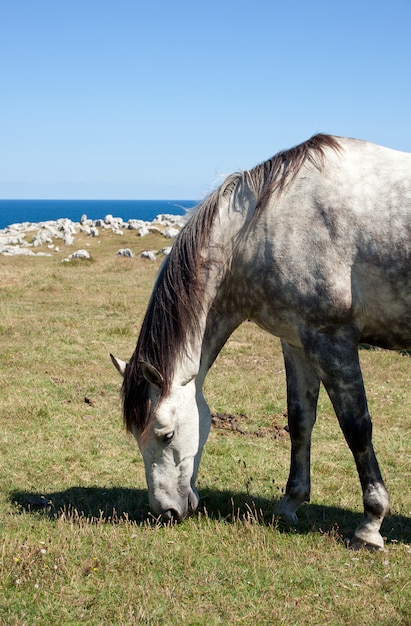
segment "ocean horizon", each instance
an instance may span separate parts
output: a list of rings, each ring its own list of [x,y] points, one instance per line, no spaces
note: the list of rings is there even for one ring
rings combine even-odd
[[[114,217],[120,217],[125,221],[132,219],[140,219],[146,221],[151,221],[159,214],[183,215],[198,203],[194,200],[48,200],[35,199],[31,200],[4,200],[0,201],[0,230],[12,224],[27,222],[36,223],[63,218],[67,218],[78,223],[84,214],[91,220],[101,219],[110,214]]]

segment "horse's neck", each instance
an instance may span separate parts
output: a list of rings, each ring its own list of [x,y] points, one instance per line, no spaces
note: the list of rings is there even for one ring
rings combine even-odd
[[[244,193],[244,199],[240,206],[233,200],[225,206],[220,207],[220,212],[210,236],[210,244],[207,249],[206,264],[210,269],[206,282],[204,297],[203,315],[201,321],[201,333],[195,340],[192,347],[193,360],[198,366],[198,376],[201,386],[209,369],[227,340],[237,327],[243,322],[246,317],[230,296],[226,280],[227,272],[232,273],[231,261],[235,246],[238,241],[237,236],[248,219],[252,204],[252,198],[248,198]]]
[[[177,384],[183,385],[191,379],[196,378],[199,387],[201,388],[207,373],[222,348],[229,337],[244,319],[240,312],[236,311],[223,310],[218,307],[210,306],[202,315],[198,326],[199,332],[187,342],[184,350],[178,359],[176,364],[174,382]]]

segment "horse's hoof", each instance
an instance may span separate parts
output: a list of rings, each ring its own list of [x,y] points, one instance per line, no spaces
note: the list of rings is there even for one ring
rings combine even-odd
[[[352,550],[357,550],[366,549],[370,551],[385,551],[384,541],[380,533],[370,533],[370,535],[366,539],[355,535],[348,544],[348,548]]]
[[[294,526],[298,525],[298,517],[296,513],[292,511],[288,510],[280,505],[273,511],[273,516],[278,518],[284,523],[290,526]]]

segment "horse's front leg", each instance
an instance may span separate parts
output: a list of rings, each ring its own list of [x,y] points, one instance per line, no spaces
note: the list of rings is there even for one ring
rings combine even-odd
[[[276,512],[287,522],[293,524],[298,522],[296,511],[301,504],[310,500],[311,481],[310,476],[310,461],[311,439],[312,430],[316,419],[316,412],[320,381],[318,376],[301,349],[294,347],[283,341],[282,343],[287,379],[288,422],[291,441],[291,453],[290,472],[286,488],[286,493],[280,503]]]
[[[356,529],[350,547],[357,548],[365,545],[372,548],[383,549],[384,545],[380,530],[385,515],[389,513],[389,498],[380,471],[372,443],[372,423],[369,413],[356,344],[350,338],[348,331],[345,337],[343,330],[340,335],[313,334],[306,343],[306,353],[316,368],[331,400],[344,435],[355,459],[363,494],[364,518]]]

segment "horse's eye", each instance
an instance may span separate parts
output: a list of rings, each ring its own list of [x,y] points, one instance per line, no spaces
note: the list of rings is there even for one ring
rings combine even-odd
[[[174,435],[174,431],[172,431],[163,436],[163,441],[164,443],[168,443],[173,439]]]

